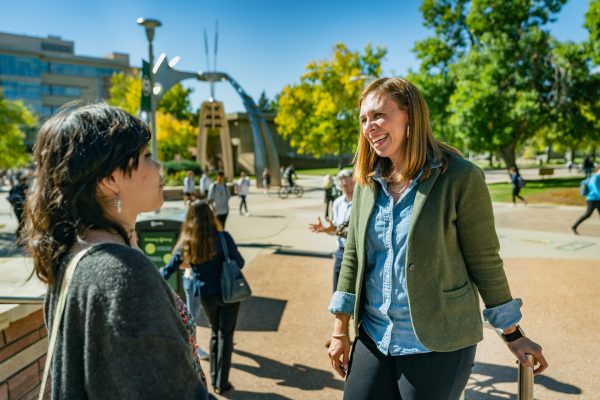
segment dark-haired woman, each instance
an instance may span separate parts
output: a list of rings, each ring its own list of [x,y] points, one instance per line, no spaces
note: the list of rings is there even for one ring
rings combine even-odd
[[[160,208],[163,202],[163,181],[159,173],[159,164],[153,160],[148,149],[150,132],[146,124],[120,109],[102,103],[63,110],[44,123],[36,139],[34,157],[37,167],[34,184],[27,201],[24,240],[33,260],[35,274],[48,285],[45,307],[46,323],[52,336],[59,335],[51,365],[51,395],[52,399],[124,398],[206,399],[208,394],[195,353],[195,336],[188,310],[157,272],[154,266],[137,248],[134,228],[137,214]],[[84,248],[89,249],[78,263],[68,291],[60,328],[54,332],[52,328],[65,269],[74,255]]]
[[[224,250],[225,245],[230,258],[242,269],[244,261],[233,239],[229,233],[223,230],[221,224],[207,203],[203,201],[195,201],[189,207],[182,226],[176,250],[168,264],[160,270],[165,279],[179,268],[191,267],[200,295],[203,308],[211,326],[210,355],[210,371],[213,387],[217,394],[230,390],[232,386],[229,381],[229,374],[233,349],[233,336],[236,325],[239,308],[239,303],[225,304],[221,296],[220,279],[222,265],[225,259]]]
[[[521,300],[512,298],[501,260],[490,198],[482,171],[461,157],[456,150],[439,142],[433,137],[426,103],[418,89],[404,78],[382,78],[371,83],[360,96],[360,131],[354,173],[356,183],[346,245],[338,284],[329,307],[335,318],[329,354],[333,368],[346,379],[344,399],[458,399],[467,383],[474,362],[476,345],[483,337],[479,301],[480,295],[485,305],[484,317],[495,328],[502,330],[508,347],[523,365],[541,373],[547,366],[541,347],[525,336],[519,327]],[[357,335],[350,360],[349,320],[352,314]],[[526,354],[534,355],[533,363],[527,360]]]

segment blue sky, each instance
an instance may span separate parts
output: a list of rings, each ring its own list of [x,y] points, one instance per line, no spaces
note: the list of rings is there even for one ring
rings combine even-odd
[[[343,42],[353,50],[362,49],[368,43],[387,47],[388,55],[383,66],[386,75],[406,73],[409,69],[418,67],[418,62],[411,51],[415,42],[431,34],[422,26],[422,18],[418,8],[422,1],[414,0],[345,0],[230,0],[196,1],[120,0],[86,1],[76,0],[0,0],[0,31],[38,36],[57,35],[66,40],[75,41],[75,52],[80,55],[101,56],[113,51],[129,53],[132,65],[140,65],[142,58],[147,58],[147,43],[144,30],[135,23],[138,17],[157,18],[164,24],[157,30],[154,44],[156,56],[164,51],[170,59],[178,55],[182,58],[175,68],[187,71],[207,70],[203,34],[204,28],[208,31],[212,69],[212,50],[216,19],[219,24],[219,37],[217,69],[229,73],[256,100],[264,89],[271,98],[286,85],[297,82],[305,67],[310,61],[330,58],[334,43]],[[581,41],[588,36],[582,26],[588,2],[584,0],[569,0],[550,29],[559,40]],[[243,111],[242,102],[232,88],[223,83],[216,86],[216,98],[224,102],[227,112]],[[194,109],[210,95],[209,85],[188,80],[183,83],[194,88],[193,103]]]

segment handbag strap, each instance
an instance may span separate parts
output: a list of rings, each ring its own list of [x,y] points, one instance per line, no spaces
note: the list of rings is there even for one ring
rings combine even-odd
[[[226,261],[228,261],[230,260],[227,243],[225,239],[225,236],[223,231],[222,231],[220,232],[219,233],[219,238],[221,245]]]
[[[57,302],[54,311],[54,317],[50,334],[49,345],[47,353],[43,376],[40,389],[38,400],[43,400],[51,363],[57,339],[65,305],[68,291],[71,282],[76,268],[79,262],[88,251],[94,247],[94,245],[83,248],[70,261],[65,271]]]

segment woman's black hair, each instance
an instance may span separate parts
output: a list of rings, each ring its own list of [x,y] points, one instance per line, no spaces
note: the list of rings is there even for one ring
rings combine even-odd
[[[101,103],[82,106],[69,105],[45,122],[39,132],[34,147],[34,160],[36,165],[35,180],[27,200],[24,241],[33,258],[35,274],[49,285],[53,284],[61,258],[88,228],[104,229],[118,233],[126,243],[130,244],[129,235],[121,225],[107,216],[97,190],[98,183],[118,169],[129,175],[137,168],[141,151],[148,144],[151,134],[146,124],[121,109]]]

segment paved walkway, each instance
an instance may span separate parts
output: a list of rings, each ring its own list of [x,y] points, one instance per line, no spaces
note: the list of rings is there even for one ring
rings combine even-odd
[[[238,243],[247,263],[245,272],[256,295],[242,306],[237,333],[231,380],[236,389],[222,398],[244,399],[338,399],[342,397],[343,382],[330,368],[324,344],[330,332],[332,318],[326,310],[331,293],[331,251],[335,249],[335,238],[308,232],[307,225],[323,212],[322,191],[308,191],[303,198],[282,200],[252,192],[247,199],[252,216],[242,217],[237,212],[238,198],[231,199],[232,212],[226,226]],[[510,207],[504,204],[494,204],[496,223],[513,295],[524,299],[523,329],[543,345],[550,365],[546,375],[536,378],[536,399],[596,399],[600,390],[597,368],[600,355],[597,333],[600,329],[600,320],[596,316],[600,307],[600,219],[596,216],[582,224],[580,237],[573,235],[567,229],[583,210],[578,207],[529,206]],[[486,329],[484,341],[479,345],[475,367],[464,398],[478,400],[516,398],[516,369],[513,358],[495,333]],[[0,254],[9,255],[15,222],[7,202],[0,197],[0,238]],[[300,183],[307,187],[319,187],[322,179],[318,177],[301,177]],[[198,330],[198,341],[207,348],[208,328]],[[16,265],[22,258],[10,257],[0,267]],[[181,202],[168,202],[164,207],[181,208]]]

